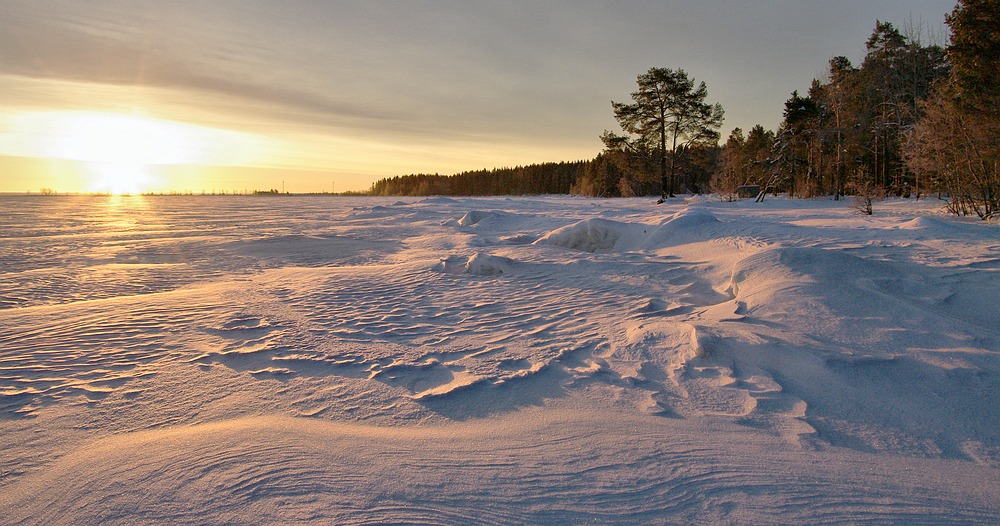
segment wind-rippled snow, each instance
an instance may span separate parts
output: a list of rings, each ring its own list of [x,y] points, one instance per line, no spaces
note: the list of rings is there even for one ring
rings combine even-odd
[[[762,204],[694,198],[658,206],[645,199],[597,200],[563,197],[508,198],[158,197],[19,196],[0,196],[0,425],[0,524],[217,523],[373,523],[488,524],[534,523],[800,523],[995,524],[1000,511],[1000,226],[941,215],[938,201],[887,200],[868,218],[842,202],[772,199]]]

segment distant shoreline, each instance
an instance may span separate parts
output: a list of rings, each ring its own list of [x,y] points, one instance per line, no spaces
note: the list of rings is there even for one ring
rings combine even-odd
[[[98,192],[60,192],[52,193],[30,192],[0,192],[0,197],[16,196],[21,197],[65,197],[69,196],[78,197],[264,197],[268,198],[285,197],[300,197],[304,196],[321,197],[367,197],[371,194],[363,193],[352,193],[348,192],[342,193],[293,193],[289,192],[276,194],[268,193],[221,193],[195,192],[151,193],[126,193],[122,194]]]

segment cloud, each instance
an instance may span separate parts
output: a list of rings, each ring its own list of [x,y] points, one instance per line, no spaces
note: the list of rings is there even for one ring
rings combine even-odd
[[[388,138],[499,141],[517,137],[565,141],[567,137],[592,136],[595,149],[599,130],[580,131],[579,115],[606,113],[607,96],[596,97],[585,88],[604,76],[592,67],[581,67],[575,58],[587,44],[586,33],[576,31],[577,22],[554,9],[525,4],[525,10],[507,9],[485,3],[462,9],[447,3],[400,4],[357,2],[276,5],[215,2],[82,2],[43,1],[12,4],[0,24],[0,67],[5,74],[31,79],[130,87],[165,98],[175,106],[181,101],[210,113],[229,113],[287,124]]]
[[[136,105],[147,100],[216,126],[227,119],[283,133],[296,127],[306,133],[349,134],[373,141],[571,144],[597,151],[601,129],[614,127],[609,101],[626,99],[638,74],[652,66],[679,67],[708,84],[710,100],[724,103],[728,127],[777,126],[782,104],[792,90],[805,90],[814,76],[822,75],[830,56],[858,56],[876,18],[917,16],[938,23],[952,0],[817,3],[813,2],[643,1],[450,2],[440,1],[402,2],[378,1],[299,2],[102,0],[0,1],[0,71],[6,106],[33,96],[22,89],[14,90],[11,75],[52,86],[57,81],[92,85],[87,96],[132,91]]]
[[[342,100],[290,86],[286,78],[271,82],[258,82],[253,79],[267,76],[245,68],[239,56],[220,56],[210,48],[203,49],[204,55],[187,50],[167,47],[135,33],[134,26],[123,26],[128,30],[108,32],[107,27],[123,27],[100,19],[80,19],[69,25],[63,17],[38,16],[37,12],[14,9],[6,19],[0,32],[0,66],[6,74],[32,78],[141,87],[162,88],[191,92],[196,98],[230,100],[236,97],[245,108],[249,106],[277,117],[311,120],[337,126],[357,126],[369,121],[391,121],[397,118],[385,111],[359,103]]]

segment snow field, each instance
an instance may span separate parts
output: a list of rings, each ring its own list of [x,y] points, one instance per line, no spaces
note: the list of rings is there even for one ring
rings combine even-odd
[[[1000,332],[1000,230],[995,226],[940,215],[933,200],[883,202],[874,217],[861,217],[844,202],[773,199],[761,204],[695,198],[656,206],[647,200],[594,200],[563,197],[470,199],[132,198],[116,204],[97,198],[1,198],[14,203],[0,220],[0,432],[8,445],[0,456],[0,507],[17,511],[0,522],[44,524],[281,522],[495,524],[524,523],[995,523],[1000,517]]]

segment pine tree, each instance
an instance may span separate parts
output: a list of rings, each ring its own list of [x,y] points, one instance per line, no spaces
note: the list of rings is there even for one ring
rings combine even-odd
[[[952,13],[945,18],[952,31],[951,42],[947,50],[947,57],[952,66],[952,77],[960,96],[965,97],[967,103],[980,111],[986,111],[996,116],[1000,111],[994,103],[1000,100],[1000,28],[1000,3],[996,0],[960,0]]]
[[[746,145],[746,140],[741,128],[734,128],[730,134],[724,146],[722,154],[722,165],[720,171],[713,177],[711,185],[712,191],[731,200],[736,197],[737,189],[744,181],[747,164]]]
[[[852,110],[852,104],[857,82],[857,70],[846,57],[839,56],[831,59],[829,66],[829,81],[825,87],[825,102],[830,116],[834,139],[834,158],[833,191],[835,200],[839,200],[846,187],[848,165],[850,164],[847,158],[848,146],[857,135],[854,125],[856,121],[856,115]]]
[[[631,94],[632,104],[612,102],[615,117],[626,135],[622,136],[607,131],[601,136],[607,149],[613,151],[648,152],[653,154],[659,167],[663,200],[674,195],[678,163],[677,158],[680,151],[693,144],[717,144],[724,113],[720,104],[706,104],[707,88],[703,81],[695,88],[695,82],[681,69],[651,68],[645,73],[638,75],[637,82],[639,89]]]

